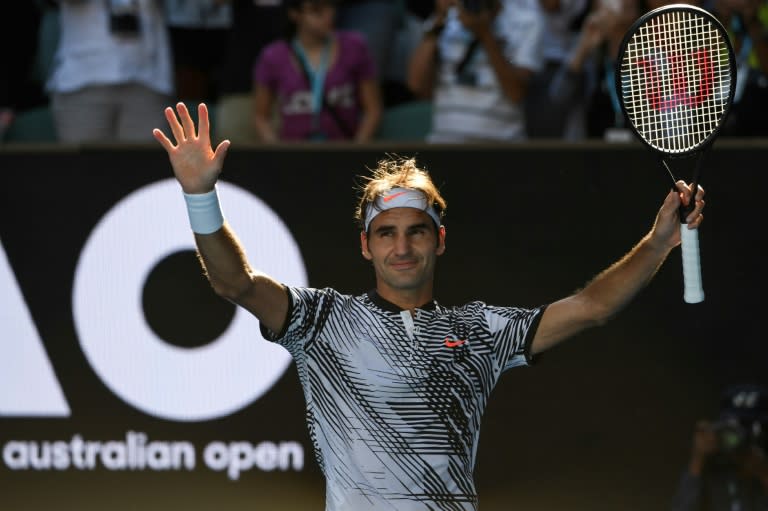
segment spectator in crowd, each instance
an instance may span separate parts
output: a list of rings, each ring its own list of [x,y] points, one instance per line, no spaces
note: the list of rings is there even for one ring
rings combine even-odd
[[[335,29],[335,2],[331,0],[287,0],[285,4],[291,27],[289,35],[265,47],[257,60],[255,71],[255,119],[257,131],[261,139],[267,142],[310,140],[352,140],[360,142],[370,140],[375,133],[381,118],[381,98],[374,62],[364,37],[354,32]],[[277,105],[279,128],[275,126],[274,109]]]
[[[262,49],[285,34],[287,18],[282,0],[220,0],[230,4],[232,13],[232,21],[223,58],[217,101],[212,122],[215,136],[221,139],[228,139],[235,143],[247,144],[258,142],[259,138],[254,121],[254,92],[253,70],[258,56]]]
[[[567,110],[569,105],[585,101],[586,113],[586,136],[590,137],[626,140],[631,134],[624,128],[624,118],[619,105],[615,87],[615,61],[619,46],[627,30],[645,9],[638,0],[596,0],[582,23],[574,46],[553,77],[546,92],[555,109]]]
[[[538,0],[437,0],[435,10],[428,20],[421,43],[415,49],[409,63],[408,84],[418,97],[434,99],[432,130],[428,137],[429,142],[452,143],[491,141],[521,141],[526,139],[524,104],[531,76],[542,68],[542,49],[545,20]]]
[[[768,3],[764,0],[712,0],[710,9],[729,32],[736,56],[737,72],[737,81],[734,102],[723,134],[735,136],[768,136],[768,127],[764,121],[764,113],[768,107]]]
[[[386,82],[393,63],[395,43],[400,29],[403,23],[404,11],[400,0],[338,0],[337,5],[336,27],[340,30],[359,32],[365,38],[374,62],[379,83],[382,90],[391,85]]]
[[[231,142],[211,146],[206,105],[198,105],[196,126],[184,102],[166,109],[170,138],[159,128],[152,133],[167,153],[184,198],[202,269],[216,293],[257,317],[263,337],[286,348],[294,359],[306,398],[306,415],[319,467],[326,480],[326,511],[389,510],[478,510],[478,496],[474,475],[482,417],[493,388],[506,370],[533,363],[537,355],[588,329],[603,324],[623,310],[651,280],[680,240],[680,206],[696,204],[686,219],[688,229],[700,228],[705,191],[699,187],[695,196],[682,180],[666,196],[649,232],[631,250],[572,295],[533,308],[493,306],[481,301],[447,307],[435,301],[435,270],[446,249],[446,229],[442,221],[447,204],[430,175],[411,158],[386,158],[369,174],[358,176],[360,185],[355,217],[359,226],[360,253],[371,265],[376,288],[358,295],[343,294],[335,289],[286,286],[250,264],[236,233],[224,217],[216,189]],[[469,197],[473,208],[489,207],[483,197]],[[323,214],[323,202],[318,200],[309,213],[316,218]],[[466,181],[473,176],[456,175]],[[484,255],[478,249],[479,265]]]
[[[93,142],[142,142],[151,140],[152,129],[164,118],[158,114],[173,99],[174,89],[171,52],[166,22],[160,0],[59,0],[60,39],[51,76],[45,85],[51,99],[52,111],[58,140],[68,143]]]
[[[218,99],[218,81],[220,76],[222,63],[227,50],[227,43],[232,25],[232,10],[229,0],[163,0],[165,17],[168,25],[174,66],[174,79],[176,87],[177,99],[191,103],[204,102],[214,104]]]
[[[576,44],[582,24],[589,10],[591,0],[539,0],[546,18],[543,46],[544,67],[532,77],[526,101],[526,130],[529,138],[555,138],[569,140],[579,140],[586,137],[586,100],[587,82],[593,78],[585,73],[574,75],[574,91],[579,93],[566,98],[552,94],[550,89],[553,80],[567,61]]]
[[[730,385],[723,393],[719,417],[713,422],[704,419],[697,423],[693,436],[690,460],[682,475],[671,505],[672,511],[768,511],[768,459],[766,455],[768,432],[768,389],[761,385],[751,384]]]

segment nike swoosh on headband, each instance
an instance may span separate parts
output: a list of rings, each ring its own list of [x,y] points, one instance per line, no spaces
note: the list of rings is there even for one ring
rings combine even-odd
[[[422,210],[432,218],[438,228],[441,224],[440,217],[435,208],[430,204],[428,204],[424,193],[418,190],[397,187],[389,190],[386,193],[379,196],[371,203],[367,207],[364,226],[367,233],[373,219],[382,212],[393,208],[406,207]]]

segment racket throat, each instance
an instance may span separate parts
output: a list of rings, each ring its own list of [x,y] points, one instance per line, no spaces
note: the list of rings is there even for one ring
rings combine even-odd
[[[696,197],[699,187],[699,181],[702,163],[704,159],[704,154],[708,152],[708,150],[698,152],[694,157],[694,166],[692,174],[692,179],[690,183],[691,193],[691,197],[687,205],[681,204],[679,211],[679,215],[681,223],[686,224],[687,222],[686,217],[695,209],[696,203]],[[674,174],[666,161],[662,159],[663,165],[672,181],[672,189],[677,192],[679,192]]]

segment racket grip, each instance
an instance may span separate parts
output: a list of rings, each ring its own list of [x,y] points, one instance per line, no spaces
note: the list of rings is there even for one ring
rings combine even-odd
[[[682,260],[684,283],[684,300],[688,303],[698,303],[704,301],[704,293],[702,284],[700,258],[698,231],[697,229],[688,229],[686,222],[681,224],[681,240]]]

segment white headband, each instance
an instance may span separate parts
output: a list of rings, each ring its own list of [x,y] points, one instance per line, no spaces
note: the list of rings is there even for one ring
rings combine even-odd
[[[367,207],[365,219],[365,231],[368,232],[370,224],[375,217],[382,212],[391,209],[405,207],[418,209],[423,211],[429,215],[433,220],[438,228],[441,224],[439,215],[433,206],[427,203],[426,197],[421,191],[403,188],[393,188],[378,197]]]

